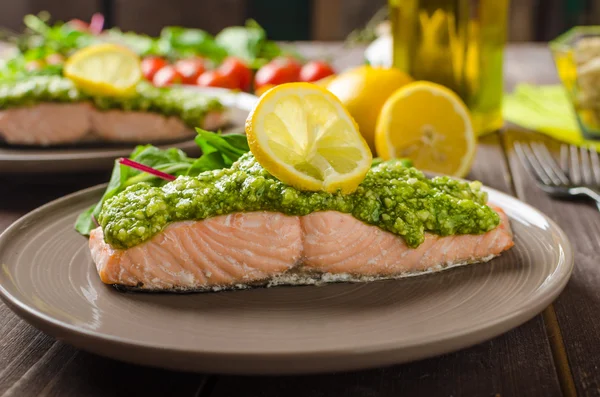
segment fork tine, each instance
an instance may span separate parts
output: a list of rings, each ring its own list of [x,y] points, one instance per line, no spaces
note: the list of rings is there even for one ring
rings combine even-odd
[[[590,156],[592,168],[594,176],[595,183],[596,185],[600,185],[600,161],[598,153],[594,148],[590,149]]]
[[[551,185],[552,183],[551,179],[548,176],[543,169],[527,144],[522,144],[519,142],[515,142],[514,147],[516,153],[524,167],[529,171],[532,176],[540,182],[546,185]]]
[[[589,152],[586,148],[582,147],[580,148],[581,162],[581,169],[582,173],[583,181],[588,186],[593,184],[593,178],[589,156]]]
[[[534,143],[531,143],[531,145],[533,152],[541,164],[548,175],[555,185],[565,184],[569,184],[569,181],[567,177],[560,168],[547,148],[544,144],[538,142]]]
[[[560,166],[564,174],[568,176],[569,174],[569,150],[568,145],[565,144],[561,144],[560,155]]]
[[[581,184],[581,171],[580,167],[579,160],[578,150],[576,146],[570,144],[570,169],[569,176],[573,184],[577,185]]]

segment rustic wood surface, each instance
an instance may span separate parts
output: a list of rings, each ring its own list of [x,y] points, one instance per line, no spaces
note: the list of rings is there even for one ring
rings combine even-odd
[[[211,376],[173,372],[126,364],[80,351],[41,333],[21,320],[0,302],[0,396],[219,396],[476,396],[600,396],[600,288],[600,268],[597,257],[600,240],[600,214],[592,204],[551,200],[539,191],[517,161],[511,149],[513,140],[540,138],[535,134],[511,129],[482,139],[470,178],[477,178],[490,186],[517,196],[551,216],[570,236],[576,252],[576,270],[565,291],[552,306],[529,322],[495,339],[455,353],[413,363],[366,371],[310,376],[258,377]],[[48,201],[103,180],[104,174],[60,178],[60,182],[0,178],[3,193],[0,197],[0,232],[23,214]],[[556,75],[546,47],[536,45],[519,45],[508,47],[505,70],[506,87],[510,89],[518,82],[556,82]],[[325,54],[341,69],[362,62],[362,48],[348,49],[337,43],[298,44],[300,51],[310,56]]]

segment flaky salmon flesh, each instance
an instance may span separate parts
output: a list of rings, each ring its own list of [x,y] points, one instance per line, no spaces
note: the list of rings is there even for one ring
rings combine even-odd
[[[115,110],[102,111],[95,108],[90,103],[43,103],[29,107],[13,108],[0,111],[0,139],[10,144],[21,145],[38,145],[43,146],[76,143],[82,141],[96,140],[112,142],[128,142],[143,143],[175,140],[195,136],[195,131],[184,123],[180,118],[173,116],[165,116],[157,113]],[[204,129],[215,130],[223,126],[226,122],[225,114],[221,111],[207,112],[199,126]]]
[[[153,291],[208,291],[256,286],[317,284],[334,281],[366,281],[378,279],[397,278],[438,271],[455,266],[487,261],[514,246],[512,231],[507,217],[501,209],[495,208],[502,222],[495,229],[480,235],[458,235],[442,237],[426,233],[425,241],[415,249],[407,246],[401,237],[362,222],[350,215],[334,211],[317,212],[304,216],[290,216],[273,212],[234,213],[198,221],[187,221],[172,223],[148,241],[127,249],[115,249],[105,242],[101,227],[92,231],[89,242],[91,255],[103,283]]]

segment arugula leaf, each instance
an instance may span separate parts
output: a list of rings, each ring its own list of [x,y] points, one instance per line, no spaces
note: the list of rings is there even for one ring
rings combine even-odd
[[[226,164],[229,166],[245,153],[249,151],[249,147],[247,141],[246,136],[241,134],[235,134],[221,135],[220,133],[216,134],[199,128],[196,128],[197,135],[195,141],[204,153],[208,153],[217,152],[221,153]]]
[[[234,26],[223,29],[215,38],[216,43],[226,50],[228,54],[242,59],[250,66],[254,68],[259,68],[267,62],[277,56],[281,54],[281,50],[276,43],[267,40],[266,31],[254,20],[251,19],[247,21],[245,26]]]
[[[147,35],[130,32],[122,32],[119,28],[116,27],[103,31],[103,35],[111,42],[121,43],[142,57],[152,55],[162,55],[159,49],[158,39],[156,39]]]
[[[189,169],[187,175],[194,176],[206,171],[218,169],[227,168],[227,165],[224,160],[222,155],[217,151],[213,151],[215,152],[204,153],[203,156],[197,159],[196,160]]]
[[[238,26],[227,27],[218,34],[215,39],[217,43],[227,50],[229,54],[239,57],[248,62],[252,62],[259,56],[262,44],[266,39],[266,32],[257,24],[247,23],[246,27]]]
[[[71,25],[58,22],[51,26],[47,22],[50,18],[49,13],[41,13],[37,15],[28,14],[24,18],[24,23],[27,27],[27,31],[19,43],[19,47],[23,53],[33,48],[42,48],[67,55],[74,50],[81,48],[93,43],[97,40],[90,32],[86,32],[75,29]]]
[[[227,168],[242,155],[250,150],[244,134],[233,134],[223,135],[203,130],[197,129],[198,134],[196,142],[203,152],[202,156],[196,159],[188,157],[184,152],[176,148],[160,149],[151,145],[140,145],[135,148],[129,157],[130,159],[163,172],[176,176],[186,175],[194,176],[206,171]],[[100,201],[94,206],[80,214],[75,224],[75,228],[80,234],[87,236],[96,226],[94,218],[98,218],[104,202],[111,197],[119,193],[129,186],[138,183],[146,183],[156,186],[161,186],[167,183],[165,180],[152,175],[121,164],[116,160],[109,183]]]
[[[30,14],[24,16],[23,21],[26,27],[32,31],[43,35],[47,33],[50,29],[47,23],[48,18],[49,20],[49,16],[46,12],[45,14],[34,15]]]
[[[227,168],[231,166],[240,156],[249,151],[246,135],[242,134],[234,134],[222,135],[196,128],[197,133],[196,142],[203,152],[203,156],[196,160],[188,172],[188,175],[196,175],[202,172],[209,170]]]
[[[75,225],[75,230],[79,233],[85,236],[89,236],[90,232],[96,227],[96,223],[94,221],[94,213],[96,209],[96,206],[90,208],[78,216]]]
[[[170,26],[162,29],[158,45],[161,51],[166,55],[187,57],[185,56],[202,55],[207,57],[219,64],[227,55],[227,51],[217,44],[213,36],[206,32],[200,29],[194,29],[175,26]]]
[[[212,36],[208,33],[200,29],[191,29],[175,26],[170,26],[162,29],[160,36],[163,39],[169,42],[174,47],[195,47],[200,46],[207,41],[213,40]]]

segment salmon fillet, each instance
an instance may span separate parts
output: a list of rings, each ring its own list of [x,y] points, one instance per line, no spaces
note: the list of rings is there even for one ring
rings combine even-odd
[[[91,128],[91,121],[89,115],[93,107],[87,103],[44,103],[29,107],[13,108],[0,111],[0,136],[8,143],[26,145],[51,145],[69,143],[78,141],[88,134]]]
[[[127,142],[147,142],[165,140],[171,140],[193,136],[196,134],[194,130],[185,124],[182,120],[177,117],[171,116],[165,116],[155,113],[146,113],[129,111],[115,110],[102,111],[96,110],[91,112],[91,125],[93,133],[105,140],[116,142],[116,141]],[[200,126],[201,128],[211,130],[217,129],[224,124],[224,117],[223,113],[217,112],[212,112],[207,114]]]
[[[461,235],[442,237],[427,233],[424,243],[414,249],[407,246],[402,238],[374,226],[368,225],[347,214],[334,211],[317,212],[304,216],[289,216],[273,212],[238,213],[211,218],[201,221],[189,221],[172,223],[148,241],[128,249],[115,249],[105,242],[102,230],[99,226],[90,234],[89,247],[102,282],[145,290],[199,291],[244,288],[257,285],[310,284],[332,281],[358,281],[404,277],[422,273],[438,271],[455,266],[488,261],[514,245],[508,218],[501,209],[495,209],[502,219],[498,227],[481,235]]]
[[[178,118],[173,116],[165,116],[157,113],[114,110],[102,111],[98,110],[88,103],[43,103],[28,107],[12,108],[0,111],[0,137],[10,144],[29,145],[40,145],[44,146],[76,143],[85,140],[97,139],[113,142],[134,142],[145,143],[172,140],[195,136],[195,131]],[[214,130],[223,126],[226,121],[225,114],[221,112],[208,112],[199,126],[204,129]]]
[[[172,116],[168,117],[158,114],[116,110],[110,110],[106,111],[94,111],[90,113],[92,128],[95,134],[104,140],[111,141],[133,142],[140,141],[154,141],[164,139],[176,139],[195,135],[194,130],[186,125],[181,119]]]

